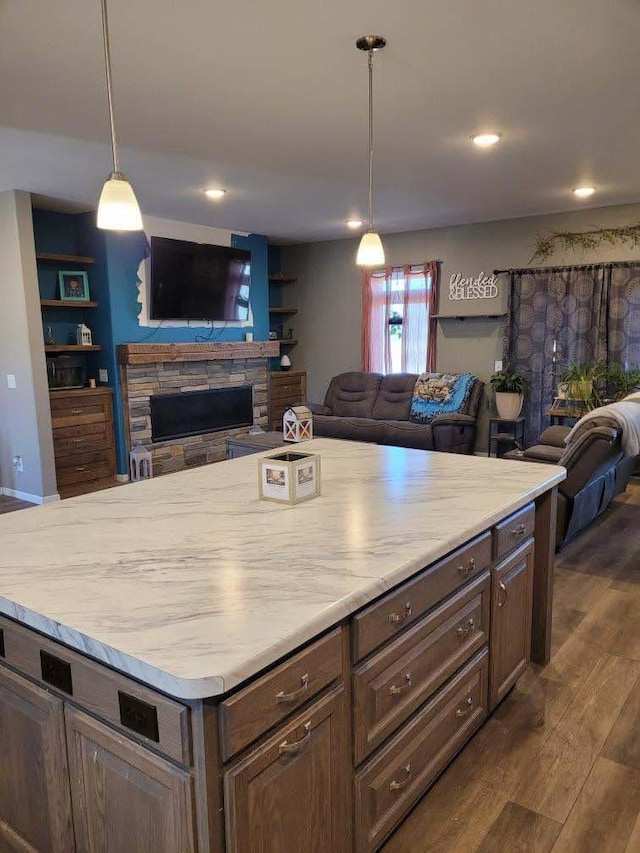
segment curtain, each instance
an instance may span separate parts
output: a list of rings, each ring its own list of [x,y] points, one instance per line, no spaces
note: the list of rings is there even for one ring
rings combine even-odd
[[[505,333],[503,358],[510,369],[523,372],[531,380],[531,391],[525,400],[523,415],[525,419],[525,437],[528,444],[534,442],[549,422],[544,412],[552,403],[560,377],[568,364],[575,362],[591,365],[615,361],[629,368],[640,364],[640,267],[633,265],[593,265],[532,270],[512,270],[509,305]]]
[[[387,374],[393,371],[416,373],[435,369],[435,349],[436,333],[435,306],[439,276],[439,262],[435,262],[397,267],[388,267],[383,270],[364,271],[363,278],[362,365],[364,370]],[[392,326],[389,319],[398,313],[402,318],[402,332],[400,344],[400,364],[394,364],[392,357]]]

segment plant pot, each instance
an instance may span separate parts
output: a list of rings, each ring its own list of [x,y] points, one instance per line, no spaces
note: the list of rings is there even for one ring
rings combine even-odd
[[[568,389],[568,395],[570,399],[587,402],[591,400],[593,393],[593,380],[576,380],[567,383]]]
[[[495,392],[496,407],[500,418],[504,420],[515,421],[519,416],[523,407],[524,397],[520,394],[509,392]]]

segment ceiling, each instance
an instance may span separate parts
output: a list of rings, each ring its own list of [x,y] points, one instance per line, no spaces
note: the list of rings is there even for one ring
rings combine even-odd
[[[573,198],[571,187],[591,182],[599,188],[589,203],[596,207],[640,200],[640,125],[638,119],[640,4],[637,0],[351,0],[278,0],[274,3],[246,0],[216,4],[210,0],[109,0],[117,125],[122,147],[122,167],[134,186],[144,214],[263,233],[283,242],[346,237],[345,218],[366,212],[366,56],[354,48],[355,38],[369,32],[384,34],[389,46],[375,58],[376,149],[375,222],[382,233],[567,210],[586,204]],[[82,209],[93,207],[110,166],[99,0],[0,0],[0,188],[17,188],[70,201]],[[504,133],[495,149],[480,151],[468,141],[471,133],[495,129]],[[223,186],[230,192],[222,202],[212,203],[201,192],[207,186]]]

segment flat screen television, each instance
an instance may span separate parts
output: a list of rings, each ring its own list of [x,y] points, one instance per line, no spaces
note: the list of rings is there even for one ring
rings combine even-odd
[[[204,244],[158,237],[151,237],[151,264],[150,315],[152,319],[165,320],[247,321],[249,316],[249,300],[251,253],[245,249]]]

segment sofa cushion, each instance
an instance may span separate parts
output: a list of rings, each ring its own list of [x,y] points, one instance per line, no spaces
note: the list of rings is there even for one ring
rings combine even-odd
[[[383,443],[382,422],[369,418],[351,418],[319,415],[314,417],[313,428],[315,436],[366,442]]]
[[[373,419],[386,420],[404,421],[409,419],[409,412],[416,381],[418,377],[416,374],[390,374],[383,377],[373,409]]]
[[[542,432],[538,441],[539,445],[550,445],[557,448],[565,449],[565,440],[570,432],[570,427],[559,425],[555,425],[549,427]]]
[[[537,461],[552,464],[558,464],[566,448],[564,446],[560,447],[548,444],[539,444],[528,448],[518,457],[525,461]]]
[[[344,417],[371,418],[376,398],[383,378],[381,374],[352,371],[340,374],[332,379],[325,400],[324,404],[332,410],[335,416]]]
[[[410,421],[386,420],[388,421],[379,421],[382,428],[382,438],[380,442],[384,444],[424,450],[433,450],[433,433],[430,424],[417,424]]]

